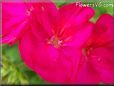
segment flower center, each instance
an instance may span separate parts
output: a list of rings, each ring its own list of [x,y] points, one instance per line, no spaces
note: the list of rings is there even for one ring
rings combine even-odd
[[[94,48],[85,48],[82,50],[82,54],[86,57],[88,57],[93,49]]]
[[[58,37],[54,36],[52,36],[50,40],[49,39],[48,44],[52,44],[53,46],[57,48],[61,46],[63,42],[62,43],[62,39],[61,41]]]
[[[83,56],[87,59],[86,60],[90,59],[90,57],[95,59],[99,62],[103,61],[102,60],[102,57],[96,54],[92,54],[92,51],[93,53],[95,48],[91,47],[87,48],[84,48],[82,51]],[[88,59],[88,57],[89,57],[89,58]]]

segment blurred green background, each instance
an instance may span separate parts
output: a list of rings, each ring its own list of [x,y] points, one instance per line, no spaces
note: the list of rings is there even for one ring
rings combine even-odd
[[[44,84],[45,82],[25,65],[21,59],[20,56],[18,49],[17,44],[16,44],[12,46],[7,45],[3,45],[1,46],[2,48],[2,65],[1,74],[2,80],[2,84]],[[90,20],[94,22],[95,22],[101,14],[107,13],[113,15],[113,7],[111,6],[107,7],[92,7],[94,8],[96,13],[94,17]],[[57,6],[59,6],[59,7],[70,2],[67,1],[69,0],[65,1],[67,0],[62,0],[62,2],[60,2],[56,0],[54,0]],[[82,2],[86,4],[87,4],[91,2],[87,2],[87,0],[82,0]],[[109,4],[111,3],[105,2],[105,4]],[[90,3],[95,3],[96,2],[92,2]],[[77,0],[72,0],[75,1]]]

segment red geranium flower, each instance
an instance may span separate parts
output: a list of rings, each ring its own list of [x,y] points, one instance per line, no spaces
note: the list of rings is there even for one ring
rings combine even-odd
[[[38,74],[45,80],[52,82],[64,83],[68,83],[75,82],[76,80],[77,73],[80,57],[81,59],[81,48],[80,48],[89,38],[91,34],[93,25],[89,20],[93,15],[94,13],[93,9],[88,7],[83,8],[77,7],[76,7],[75,3],[66,5],[57,10],[56,6],[52,3],[37,3],[39,4],[34,4],[34,9],[32,15],[31,24],[31,28],[22,38],[19,43],[19,47],[21,55],[25,63],[33,70]]]
[[[110,83],[110,84],[114,83],[114,69],[113,67],[114,63],[113,58],[114,44],[113,31],[114,33],[113,29],[114,19],[111,15],[107,14],[103,14],[98,20],[95,25],[95,29],[94,27],[93,33],[91,37],[91,38],[86,45],[86,46],[83,47],[84,52],[82,54],[82,59],[80,63],[80,69],[78,74],[78,78],[77,82],[82,83],[82,82],[85,83],[104,83],[108,84]]]

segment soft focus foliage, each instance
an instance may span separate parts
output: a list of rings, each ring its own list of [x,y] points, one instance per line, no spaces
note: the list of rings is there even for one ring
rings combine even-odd
[[[3,63],[2,65],[3,67],[1,71],[2,75],[2,83],[5,84],[32,84],[43,83],[43,81],[38,77],[37,77],[35,73],[28,69],[21,59],[17,48],[17,45],[15,45],[11,47],[7,45],[4,45],[2,49],[2,63]],[[21,67],[21,71],[20,69]]]
[[[16,44],[12,46],[4,45],[2,47],[2,68],[1,72],[2,78],[2,83],[5,84],[3,83],[8,84],[43,84],[44,82],[45,81],[41,80],[41,78],[37,76],[34,72],[28,69],[21,59],[17,48],[19,47]],[[97,20],[100,15],[104,13],[108,13],[112,15],[113,15],[113,7],[109,6],[111,7],[94,7],[94,8],[96,12],[96,13],[93,19],[92,20],[94,23]],[[65,5],[63,4],[69,3],[64,1],[66,0],[64,0],[61,2],[57,2],[57,0],[53,0],[56,1],[57,5],[60,6]],[[89,2],[85,2],[83,3],[87,3]]]

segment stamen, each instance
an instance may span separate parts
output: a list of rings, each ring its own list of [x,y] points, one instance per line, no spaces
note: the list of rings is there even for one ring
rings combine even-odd
[[[52,36],[50,40],[49,39],[48,44],[52,44],[53,46],[57,48],[61,46],[63,42],[62,40],[59,40],[59,38],[55,36]]]
[[[88,57],[91,53],[92,49],[93,50],[92,46],[91,48],[87,47],[83,49],[82,52],[82,53],[87,60],[88,58]]]

